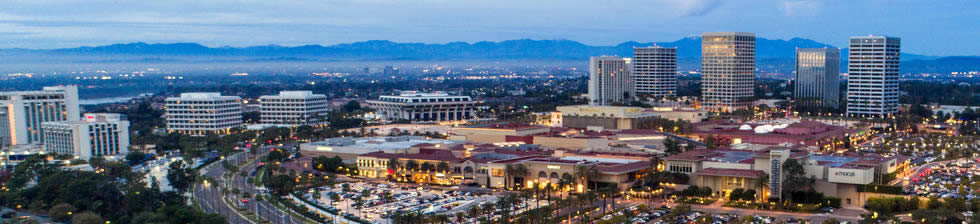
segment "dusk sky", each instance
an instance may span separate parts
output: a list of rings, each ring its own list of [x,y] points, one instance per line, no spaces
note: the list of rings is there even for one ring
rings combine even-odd
[[[0,7],[0,48],[61,48],[135,42],[140,41],[151,43],[195,42],[214,47],[223,46],[334,44],[371,40],[431,43],[493,41],[527,38],[536,39],[569,39],[592,45],[612,45],[627,41],[671,41],[708,31],[730,31],[753,32],[759,37],[775,39],[807,38],[845,48],[847,37],[872,34],[902,37],[902,52],[942,56],[980,54],[980,0],[911,1],[907,0],[666,0],[491,0],[487,1],[457,0],[306,0],[277,1],[261,0],[170,0],[162,1],[76,0],[4,0]]]

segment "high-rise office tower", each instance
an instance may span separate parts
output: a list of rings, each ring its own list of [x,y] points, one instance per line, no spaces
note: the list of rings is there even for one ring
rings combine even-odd
[[[898,112],[900,37],[874,36],[865,36],[851,37],[849,43],[847,90],[847,112],[849,116],[865,116],[886,117],[891,116]]]
[[[312,91],[282,91],[277,95],[260,96],[260,116],[262,124],[287,125],[291,126],[308,125],[315,126],[324,125],[328,122],[327,117],[328,104],[326,95],[320,94],[313,94]]]
[[[649,94],[653,96],[663,97],[668,96],[676,96],[677,90],[676,70],[677,70],[676,48],[665,48],[657,46],[651,47],[640,47],[634,48],[632,62],[633,66],[632,75],[635,87],[636,94]]]
[[[840,50],[836,48],[798,48],[796,56],[796,76],[794,94],[796,100],[807,105],[838,108],[840,104]]]
[[[609,105],[615,102],[625,102],[635,95],[632,76],[632,66],[631,59],[612,56],[602,56],[600,57],[591,57],[590,62],[589,97],[591,105]]]
[[[223,96],[219,93],[213,92],[199,92],[195,93],[181,93],[179,97],[168,97],[166,100],[166,110],[165,116],[167,123],[167,128],[168,132],[175,132],[183,134],[200,136],[210,134],[227,134],[231,128],[240,127],[242,123],[242,105],[240,97],[236,96]]]
[[[39,144],[45,142],[41,126],[43,122],[56,121],[80,121],[78,94],[77,86],[57,86],[55,87],[45,87],[39,91],[28,91],[0,92],[0,145]]]
[[[733,111],[740,108],[746,108],[750,105],[754,95],[755,73],[755,37],[753,33],[733,32],[707,32],[702,34],[702,103],[706,109],[714,111]]]
[[[86,113],[82,121],[67,121],[47,122],[43,123],[43,130],[46,139],[44,147],[47,152],[53,153],[75,155],[80,159],[87,160],[92,157],[99,156],[120,158],[128,153],[129,141],[129,124],[125,115],[110,113]]]

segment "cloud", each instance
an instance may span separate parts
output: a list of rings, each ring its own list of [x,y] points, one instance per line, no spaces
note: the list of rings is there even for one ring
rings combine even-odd
[[[716,8],[724,2],[723,0],[661,0],[659,3],[667,6],[672,8],[674,12],[679,13],[680,16],[701,16],[706,14],[710,12]]]
[[[807,17],[814,16],[818,14],[822,7],[821,2],[813,0],[786,0],[782,2],[781,9],[786,16],[796,17],[799,16]]]

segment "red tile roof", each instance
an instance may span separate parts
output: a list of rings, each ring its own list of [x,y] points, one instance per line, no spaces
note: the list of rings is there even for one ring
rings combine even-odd
[[[619,174],[632,172],[639,171],[645,169],[650,168],[650,163],[646,161],[640,161],[636,162],[623,164],[609,163],[604,163],[596,166],[600,173],[611,174]]]

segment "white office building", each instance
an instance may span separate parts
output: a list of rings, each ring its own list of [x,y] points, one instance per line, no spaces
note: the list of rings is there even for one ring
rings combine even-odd
[[[612,103],[619,102],[623,103],[629,101],[635,94],[635,90],[632,75],[632,67],[631,58],[624,58],[612,56],[603,56],[599,57],[590,57],[590,77],[588,86],[590,105],[611,105]]]
[[[49,153],[76,155],[79,159],[87,160],[92,157],[100,156],[110,158],[121,158],[128,153],[129,143],[129,123],[124,115],[111,113],[86,113],[82,121],[69,121],[47,122],[43,123],[43,130],[46,140],[43,148]]]
[[[44,134],[41,130],[42,123],[52,121],[79,121],[80,117],[77,86],[57,86],[55,87],[45,87],[39,91],[28,91],[0,92],[0,145],[40,144],[44,142]]]
[[[632,62],[633,66],[632,73],[636,94],[647,94],[658,97],[677,96],[677,82],[676,77],[677,69],[676,48],[665,48],[657,46],[652,47],[640,47],[634,48]]]
[[[836,48],[798,48],[796,58],[796,76],[794,94],[795,99],[807,105],[838,108],[840,104],[840,51]]]
[[[242,124],[242,105],[240,97],[236,96],[223,96],[219,93],[211,92],[197,92],[195,93],[181,93],[179,97],[170,97],[166,99],[166,111],[165,115],[167,122],[167,128],[168,132],[174,132],[191,135],[202,136],[210,133],[221,134],[227,134],[231,128],[240,127]]]
[[[899,85],[899,76],[900,38],[884,36],[859,36],[850,38],[849,45],[847,89],[847,115],[852,116],[865,116],[886,117],[895,115],[898,111]]]
[[[261,123],[275,125],[298,126],[304,125],[317,126],[327,124],[328,101],[326,96],[321,94],[313,94],[312,91],[282,91],[277,95],[260,96],[260,111]]]
[[[742,108],[747,108],[754,98],[755,70],[755,37],[753,33],[733,32],[707,32],[702,34],[702,104],[706,109],[714,111],[732,111]]]
[[[476,105],[477,101],[472,100],[469,96],[450,95],[443,92],[423,93],[412,91],[405,91],[396,96],[380,96],[378,100],[371,100],[367,101],[370,107],[374,108],[379,116],[386,120],[392,121],[399,120],[409,120],[413,122],[425,122],[456,121],[472,119],[476,118],[475,113]]]

